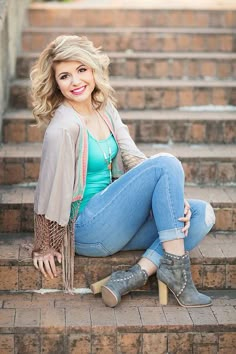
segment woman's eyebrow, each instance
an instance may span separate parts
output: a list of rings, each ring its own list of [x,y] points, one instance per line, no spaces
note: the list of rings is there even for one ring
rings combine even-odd
[[[58,74],[58,77],[63,74],[68,74],[68,72],[62,72]],[[77,70],[81,67],[85,66],[86,65],[82,64],[80,65],[75,69]]]

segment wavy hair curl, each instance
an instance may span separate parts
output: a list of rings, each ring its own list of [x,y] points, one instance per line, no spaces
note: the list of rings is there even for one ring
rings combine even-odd
[[[40,55],[38,60],[33,67],[30,74],[31,84],[31,93],[33,109],[33,114],[38,124],[49,123],[52,118],[55,111],[63,101],[64,97],[59,89],[58,89],[55,77],[54,64],[56,63],[68,61],[79,61],[85,65],[89,66],[93,71],[95,83],[95,87],[92,93],[92,100],[93,106],[97,109],[103,109],[106,105],[109,99],[115,104],[116,101],[114,91],[109,82],[109,73],[108,69],[110,62],[109,56],[101,52],[101,47],[96,48],[93,43],[94,42],[88,40],[87,37],[81,37],[74,35],[63,35],[58,37],[45,48]]]

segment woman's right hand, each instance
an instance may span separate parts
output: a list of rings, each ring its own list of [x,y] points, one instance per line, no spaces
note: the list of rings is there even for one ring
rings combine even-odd
[[[57,274],[56,267],[54,258],[55,256],[60,264],[62,260],[62,257],[60,253],[55,251],[51,251],[46,254],[43,255],[37,252],[33,252],[33,263],[36,269],[38,269],[43,274],[45,278],[48,278],[48,276],[52,279],[57,276]]]

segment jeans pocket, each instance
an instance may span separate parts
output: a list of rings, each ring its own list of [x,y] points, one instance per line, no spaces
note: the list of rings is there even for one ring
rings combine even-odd
[[[104,247],[102,243],[99,242],[95,243],[87,243],[75,242],[75,251],[78,255],[94,257],[100,257],[109,256],[110,254],[110,252]]]

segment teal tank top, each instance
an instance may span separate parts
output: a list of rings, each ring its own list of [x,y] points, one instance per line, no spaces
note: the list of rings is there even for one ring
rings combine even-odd
[[[93,137],[88,130],[88,162],[87,169],[86,184],[83,199],[80,206],[80,212],[83,210],[88,202],[94,195],[103,190],[110,184],[111,178],[111,172],[108,167],[109,161],[109,152],[111,156],[111,161],[116,156],[118,151],[118,147],[116,142],[112,134],[106,139],[102,140],[98,140]]]

